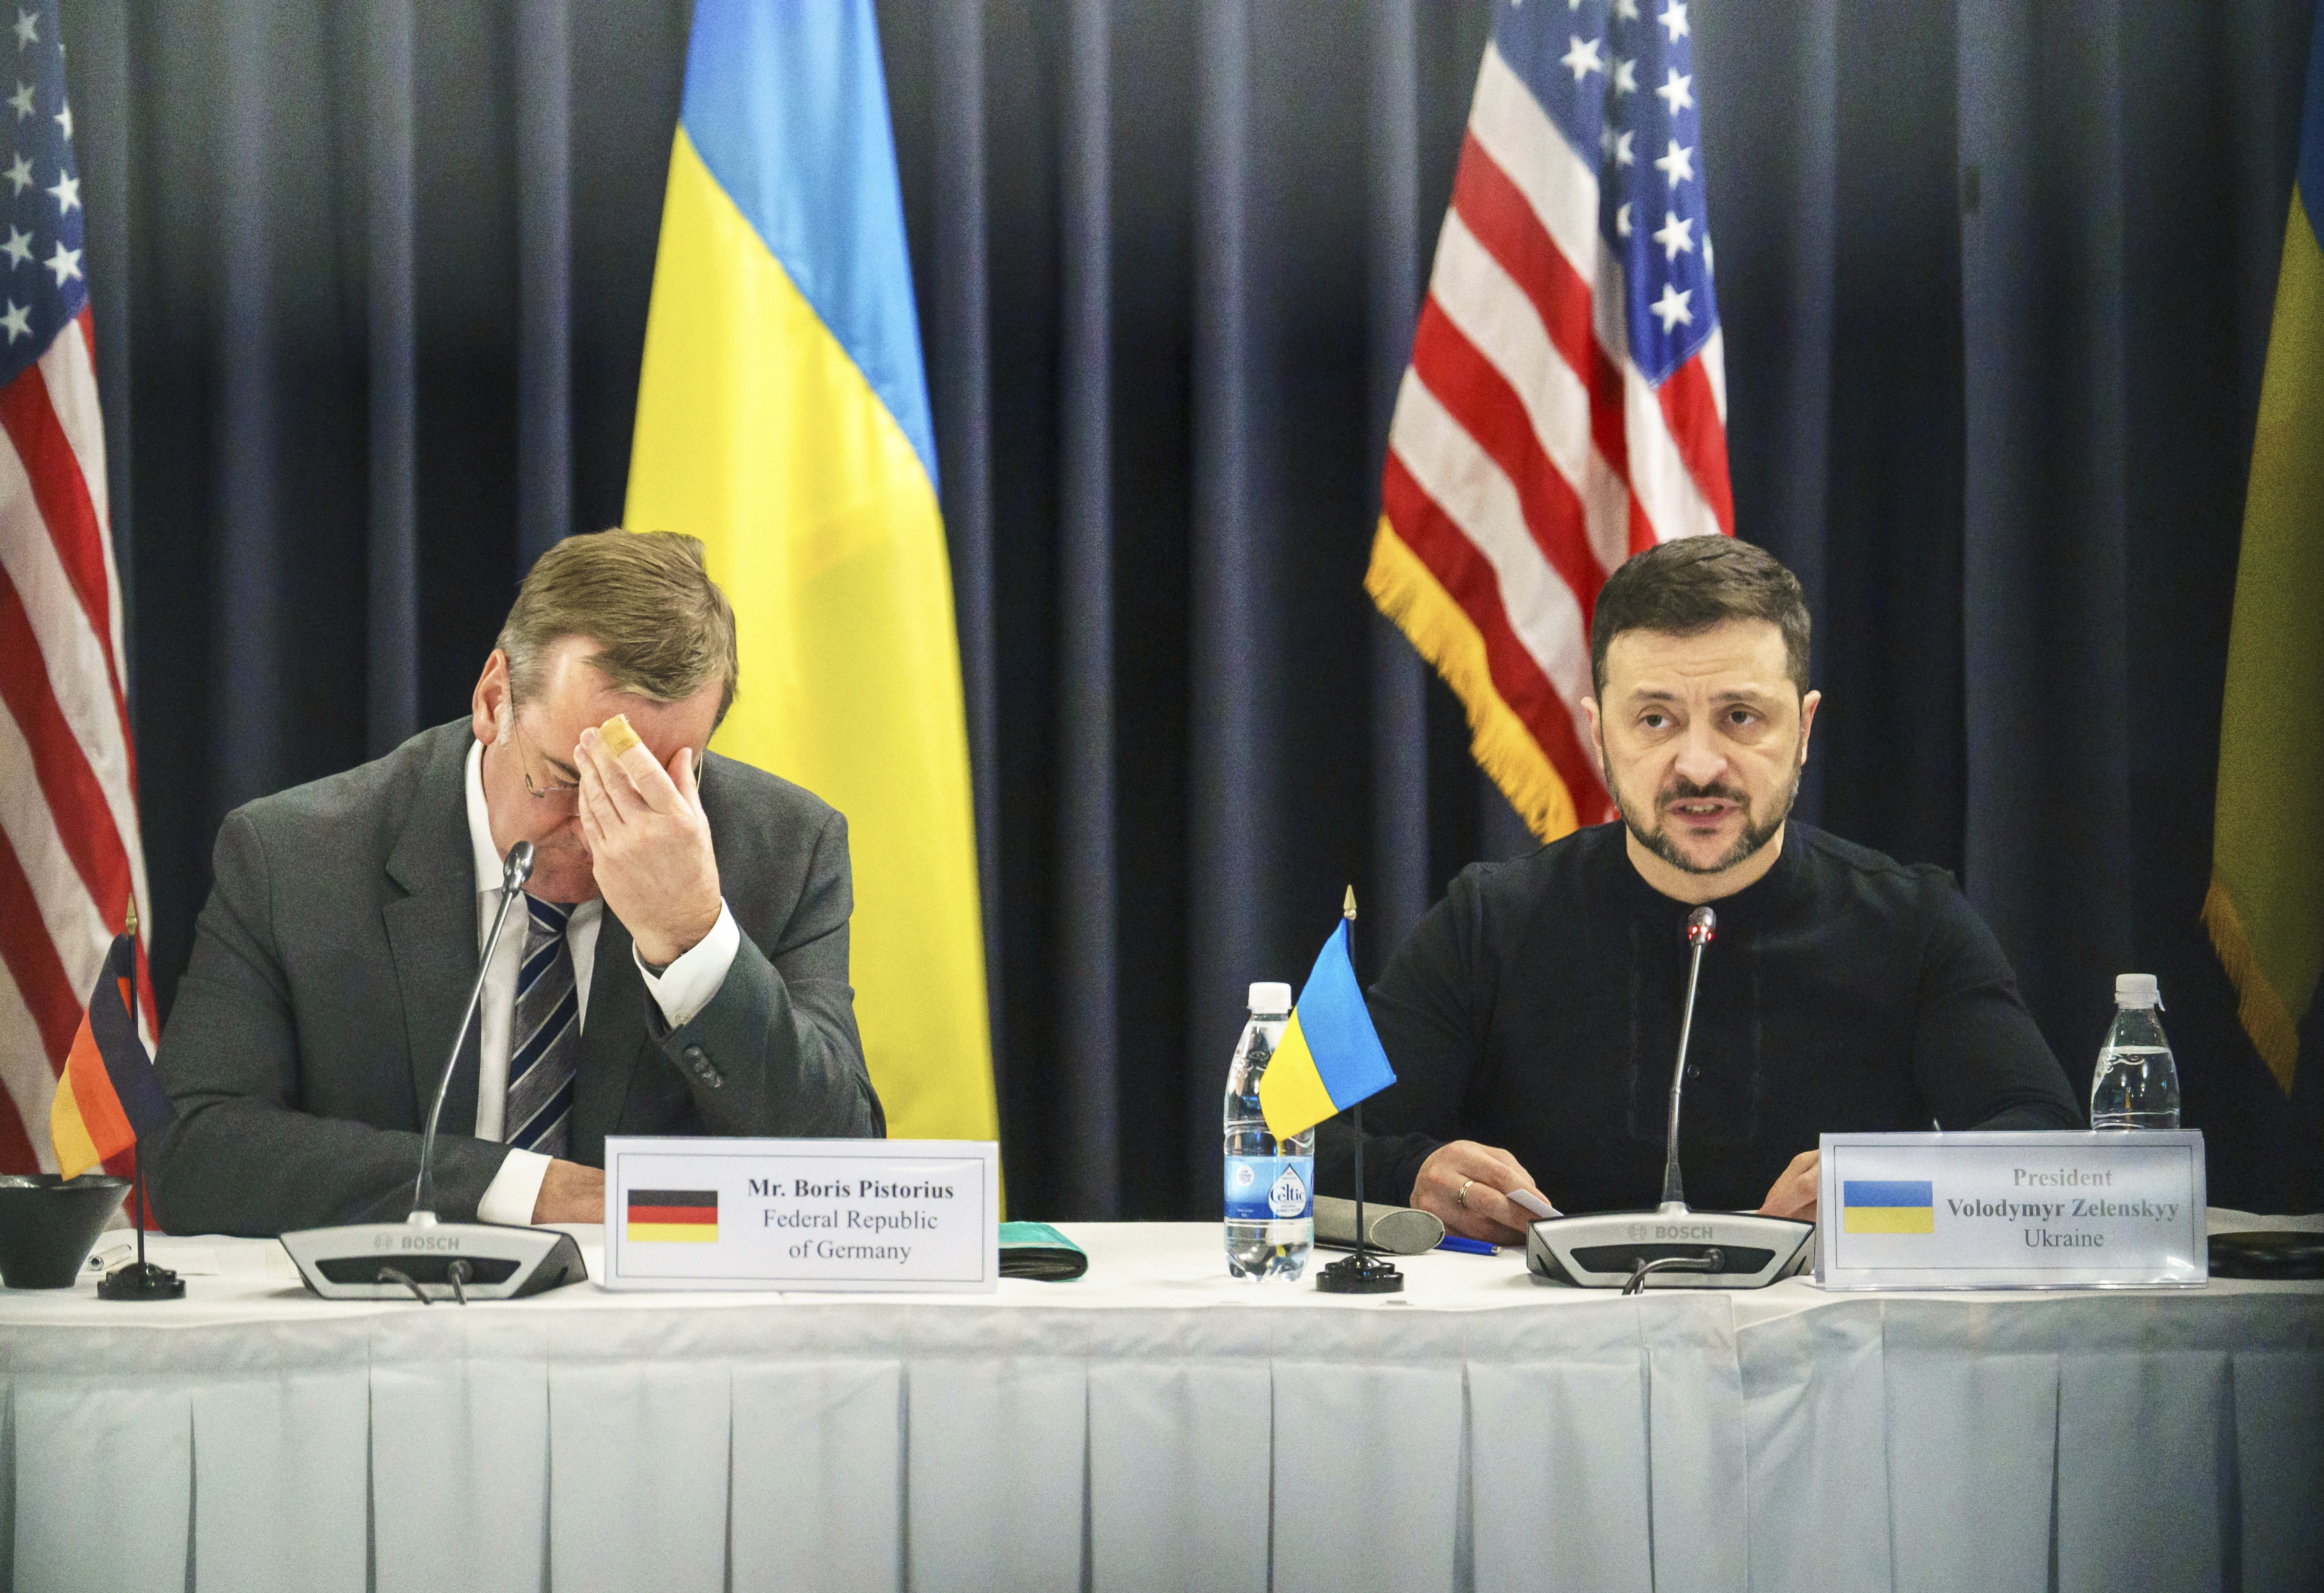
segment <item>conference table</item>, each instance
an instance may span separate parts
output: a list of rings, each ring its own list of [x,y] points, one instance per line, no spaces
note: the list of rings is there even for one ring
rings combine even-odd
[[[1216,1224],[1060,1224],[1091,1257],[1085,1278],[954,1296],[611,1294],[590,1283],[500,1304],[332,1303],[309,1295],[271,1241],[159,1238],[154,1257],[187,1275],[182,1303],[104,1303],[93,1291],[0,1292],[0,1561],[16,1589],[1610,1589],[2313,1588],[2324,1573],[2324,1285],[2217,1280],[2200,1290],[1845,1295],[1794,1279],[1750,1294],[1652,1287],[1637,1298],[1535,1284],[1517,1251],[1406,1257],[1404,1294],[1357,1298],[1228,1279]],[[597,1275],[603,1231],[574,1229]]]

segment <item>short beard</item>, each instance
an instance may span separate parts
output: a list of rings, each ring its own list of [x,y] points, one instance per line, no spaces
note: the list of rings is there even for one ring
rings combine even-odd
[[[1796,799],[1803,769],[1795,758],[1792,780],[1770,816],[1762,823],[1753,823],[1748,796],[1733,787],[1720,786],[1699,787],[1682,781],[1670,796],[1672,801],[1721,799],[1738,803],[1747,816],[1744,830],[1726,853],[1709,865],[1697,864],[1683,854],[1660,822],[1649,831],[1619,789],[1608,760],[1601,752],[1601,766],[1607,787],[1629,833],[1649,852],[1682,872],[1697,876],[1717,875],[1738,866],[1763,848],[1780,833]]]

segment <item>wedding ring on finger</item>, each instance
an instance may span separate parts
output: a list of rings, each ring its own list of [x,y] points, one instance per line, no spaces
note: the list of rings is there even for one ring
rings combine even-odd
[[[1477,1181],[1472,1178],[1464,1180],[1456,1192],[1455,1201],[1457,1206],[1466,1211],[1468,1205],[1466,1192],[1469,1187]]]

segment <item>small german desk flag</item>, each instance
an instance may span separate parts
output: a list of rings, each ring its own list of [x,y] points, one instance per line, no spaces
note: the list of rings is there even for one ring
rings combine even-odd
[[[58,1081],[51,1109],[51,1142],[60,1174],[70,1179],[134,1146],[140,1137],[160,1131],[175,1115],[136,1029],[135,940],[134,927],[114,939]]]
[[[1349,922],[1343,918],[1320,953],[1281,1040],[1260,1079],[1258,1097],[1270,1133],[1278,1139],[1290,1138],[1393,1083],[1397,1079],[1370,1019],[1351,963]]]
[[[717,1239],[718,1197],[717,1191],[646,1190],[632,1189],[628,1192],[625,1213],[625,1235],[631,1241],[715,1243]]]

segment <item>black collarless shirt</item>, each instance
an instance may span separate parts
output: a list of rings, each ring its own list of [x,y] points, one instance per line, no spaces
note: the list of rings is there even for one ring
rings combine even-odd
[[[1755,884],[1715,904],[1717,931],[1702,959],[1680,1138],[1687,1199],[1700,1209],[1753,1210],[1794,1156],[1816,1147],[1819,1133],[1945,1128],[2075,1128],[2082,1119],[2064,1073],[2027,1011],[1998,943],[1941,868],[1911,866],[1794,823],[1775,867]],[[1370,1011],[1399,1082],[1365,1104],[1367,1196],[1403,1203],[1425,1157],[1446,1140],[1470,1138],[1508,1150],[1565,1212],[1650,1208],[1661,1194],[1668,1094],[1686,981],[1688,906],[1654,891],[1628,861],[1619,823],[1582,830],[1521,861],[1467,868],[1394,957],[1370,995]],[[1326,1177],[1345,1186],[1348,1141],[1325,1136]]]

